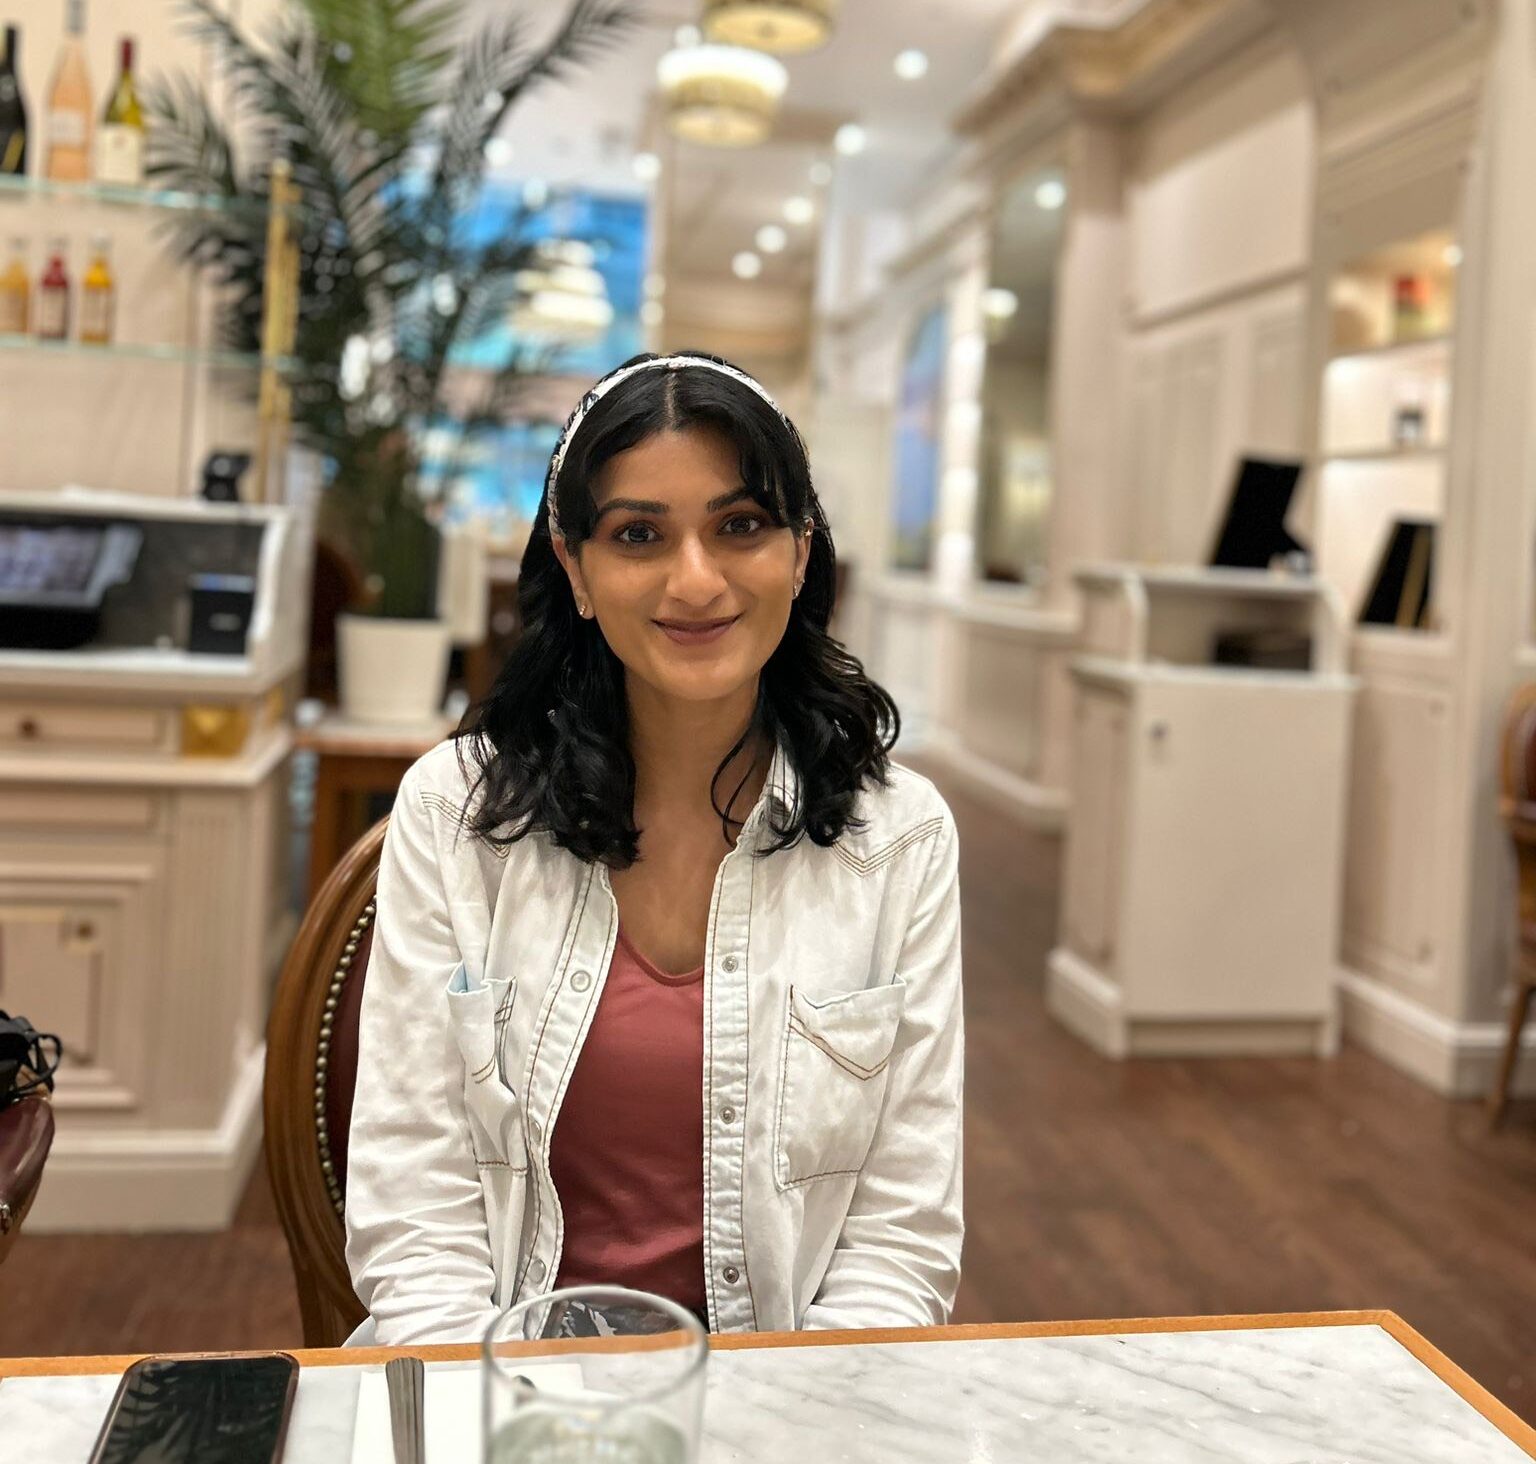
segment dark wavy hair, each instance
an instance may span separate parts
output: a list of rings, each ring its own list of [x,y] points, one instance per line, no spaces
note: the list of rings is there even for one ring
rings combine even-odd
[[[595,621],[579,617],[568,578],[553,550],[548,507],[553,492],[561,531],[573,553],[593,534],[596,512],[592,488],[608,461],[659,432],[709,427],[726,435],[737,449],[743,484],[777,527],[798,527],[812,519],[812,541],[804,581],[781,640],[761,672],[757,702],[749,726],[715,772],[710,795],[726,836],[743,822],[732,815],[738,787],[722,808],[716,793],[723,773],[754,732],[782,744],[801,781],[799,802],[784,815],[770,805],[772,836],[761,852],[784,850],[807,834],[816,845],[829,846],[846,830],[863,826],[851,811],[863,782],[884,785],[901,720],[891,697],[827,630],[834,599],[834,547],[811,477],[805,446],[794,426],[750,386],[706,365],[640,370],[603,394],[569,438],[557,480],[547,486],[521,564],[518,594],[523,631],[487,699],[470,712],[459,732],[458,755],[472,786],[468,823],[474,834],[501,846],[541,831],[583,860],[625,869],[637,859],[639,832],[634,823],[635,767],[631,751],[623,667]],[[685,355],[726,365],[719,358],[688,351]],[[662,358],[643,353],[623,365]]]

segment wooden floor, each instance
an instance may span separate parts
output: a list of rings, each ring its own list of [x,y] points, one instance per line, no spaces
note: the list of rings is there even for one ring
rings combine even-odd
[[[1054,933],[1059,846],[941,778],[961,826],[968,1034],[967,1241],[958,1321],[999,1321],[1371,1308],[1394,1309],[1523,1416],[1536,1420],[1536,1104],[1516,1105],[1504,1133],[1490,1137],[1476,1105],[1446,1103],[1356,1049],[1331,1062],[1257,1059],[1112,1063],[1100,1060],[1050,1022],[1042,1003],[1042,967]],[[0,1355],[293,1346],[301,1340],[284,1245],[263,1176],[255,1176],[231,1231],[214,1236],[21,1236],[0,1276]]]

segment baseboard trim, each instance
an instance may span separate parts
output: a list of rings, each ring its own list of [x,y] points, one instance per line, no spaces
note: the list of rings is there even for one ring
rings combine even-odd
[[[1506,1028],[1500,1023],[1457,1023],[1423,1007],[1411,999],[1354,970],[1344,968],[1338,975],[1346,1035],[1386,1062],[1446,1097],[1481,1098],[1491,1089],[1506,1039]],[[1536,1025],[1526,1025],[1511,1091],[1518,1097],[1536,1097]]]
[[[1050,952],[1047,962],[1046,1005],[1050,1014],[1071,1032],[1100,1054],[1117,1059],[1127,1056],[1127,1034],[1121,993],[1118,988],[1084,960],[1065,947],[1056,947]]]
[[[923,739],[921,751],[943,765],[944,769],[977,790],[1001,798],[1022,821],[1043,832],[1059,832],[1064,828],[1069,805],[1069,796],[1066,791],[1037,783],[986,759],[965,748],[956,735],[946,729],[931,727]]]
[[[37,1198],[26,1225],[30,1233],[221,1230],[229,1226],[261,1147],[265,1045],[259,1043],[243,1060],[217,1128],[75,1132],[67,1117],[50,1152]]]
[[[1049,1011],[1064,1026],[1100,1054],[1110,1058],[1196,1058],[1210,1056],[1331,1056],[1337,1051],[1338,1023],[1332,1015],[1222,1017],[1209,1019],[1127,1015],[1121,990],[1087,961],[1062,946],[1052,951],[1047,962],[1046,1004]]]

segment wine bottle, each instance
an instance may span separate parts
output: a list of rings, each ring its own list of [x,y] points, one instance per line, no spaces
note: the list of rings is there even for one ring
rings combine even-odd
[[[47,101],[47,177],[54,180],[87,181],[90,175],[92,128],[92,92],[84,49],[84,0],[68,0],[66,34],[62,42]]]
[[[21,88],[18,57],[19,31],[15,25],[6,25],[5,30],[5,49],[0,61],[0,174],[23,175],[26,171],[28,124],[27,110]]]
[[[81,284],[79,341],[93,344],[109,344],[113,337],[115,306],[115,283],[110,264],[110,240],[105,236],[95,236],[91,241],[90,262]]]
[[[99,182],[135,186],[143,183],[145,125],[133,75],[134,41],[124,36],[120,42],[120,64],[118,77],[108,101],[97,136],[96,178]]]
[[[29,314],[30,280],[27,268],[27,240],[19,237],[10,240],[9,255],[5,269],[0,274],[0,335],[25,335],[28,329]]]
[[[37,305],[36,336],[43,340],[64,340],[68,338],[70,310],[70,282],[65,261],[66,241],[60,237],[49,241],[49,262],[39,281]]]

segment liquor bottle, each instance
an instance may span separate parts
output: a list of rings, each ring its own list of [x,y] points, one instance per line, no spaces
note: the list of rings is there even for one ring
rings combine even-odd
[[[103,115],[97,135],[96,179],[104,183],[138,186],[143,183],[145,126],[133,75],[134,41],[124,36],[120,43],[120,70]]]
[[[105,236],[96,236],[91,240],[89,264],[81,285],[79,340],[83,343],[109,344],[113,337],[115,309],[115,283],[110,264],[110,240]]]
[[[0,335],[25,335],[28,329],[31,284],[27,268],[27,242],[23,237],[10,240],[8,260],[4,271],[0,273]]]
[[[27,110],[21,89],[18,58],[19,32],[16,26],[5,26],[5,49],[0,61],[0,174],[23,175],[26,171],[28,128]]]
[[[43,340],[64,340],[68,338],[70,309],[70,283],[65,261],[66,241],[60,237],[50,241],[48,250],[49,258],[47,266],[39,281],[36,318],[36,336]]]
[[[47,101],[47,177],[54,180],[87,181],[90,176],[92,128],[92,91],[84,51],[84,0],[68,0],[67,31],[62,43]]]
[[[1418,339],[1428,333],[1429,312],[1428,281],[1423,275],[1407,274],[1395,277],[1393,299],[1393,340],[1400,341]]]

